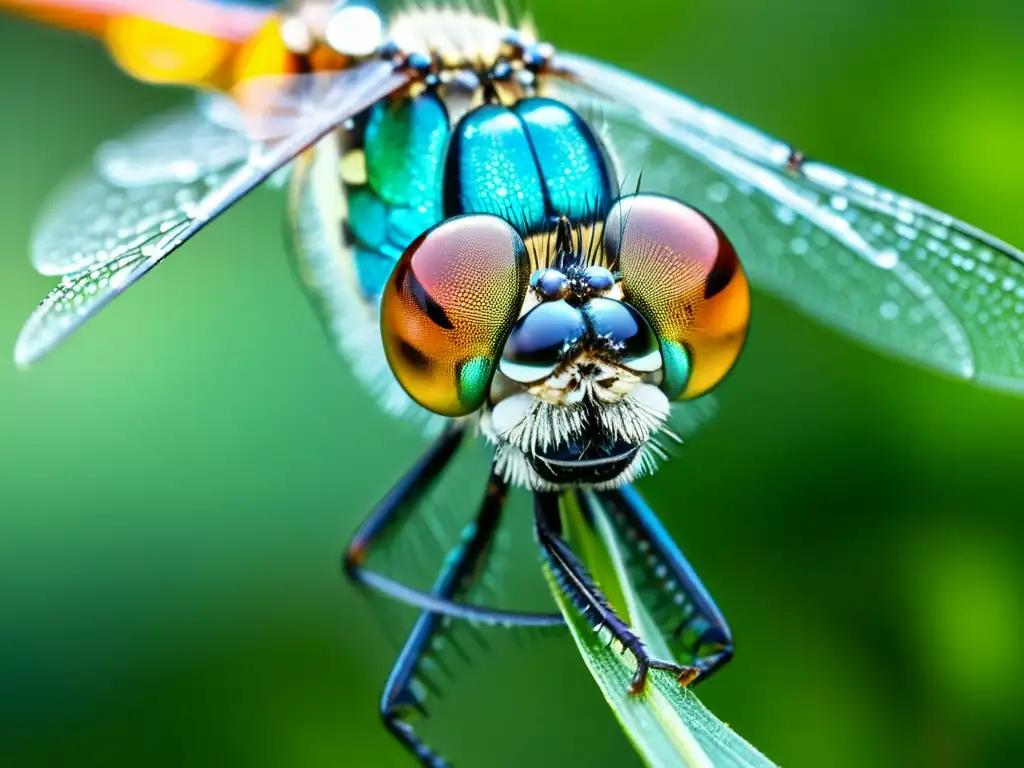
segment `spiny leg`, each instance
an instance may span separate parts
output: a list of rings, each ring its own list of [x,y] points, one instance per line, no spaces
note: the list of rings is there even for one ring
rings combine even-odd
[[[699,674],[698,668],[682,666],[672,662],[653,658],[641,639],[616,613],[562,536],[558,495],[551,493],[535,493],[535,527],[538,540],[562,590],[584,614],[596,630],[606,628],[615,640],[633,655],[637,663],[637,669],[629,690],[635,695],[643,692],[649,670],[654,669],[670,672],[685,686]]]
[[[435,651],[438,643],[445,635],[451,621],[450,617],[427,611],[419,616],[394,666],[381,700],[381,714],[387,727],[426,767],[440,768],[449,764],[415,734],[410,718],[415,713],[426,716],[422,695],[415,690],[417,683],[423,685],[423,664]],[[507,486],[500,478],[492,474],[476,518],[464,530],[462,541],[449,553],[431,592],[440,599],[453,600],[465,594],[484,571],[500,521],[507,494]]]
[[[622,538],[638,567],[642,568],[673,620],[667,631],[671,638],[679,641],[700,672],[702,680],[726,664],[732,658],[733,642],[730,630],[722,614],[697,574],[655,514],[635,489],[629,486],[596,494],[610,515],[612,522],[623,534]],[[581,499],[586,510],[594,500],[593,495],[584,493]]]
[[[458,448],[464,435],[464,428],[458,423],[447,429],[384,497],[356,533],[346,549],[343,561],[344,572],[355,583],[370,587],[392,598],[416,608],[487,625],[561,626],[565,622],[561,614],[507,611],[462,603],[436,593],[419,590],[365,567],[366,560],[385,534],[399,525],[419,507],[426,494],[438,479]]]

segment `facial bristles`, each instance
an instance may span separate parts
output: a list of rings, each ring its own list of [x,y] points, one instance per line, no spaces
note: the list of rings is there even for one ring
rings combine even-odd
[[[555,374],[528,389],[529,394],[539,400],[555,405],[574,406],[588,400],[601,403],[613,403],[629,395],[643,382],[639,375],[619,365],[607,362],[601,357],[585,350],[573,355],[568,347],[562,354],[570,360],[561,366]]]
[[[592,486],[596,488],[614,488],[654,471],[659,461],[669,457],[656,438],[661,433],[674,440],[680,440],[666,425],[670,407],[667,398],[654,385],[640,384],[630,393],[610,402],[590,398],[574,405],[557,404],[540,400],[531,394],[521,393],[505,399],[486,414],[481,424],[482,432],[496,447],[495,468],[508,482],[535,490],[556,490],[557,486],[539,477],[528,459],[558,446],[577,442],[582,435],[597,433],[605,436],[609,442],[623,441],[641,447],[634,461],[615,479]]]
[[[542,478],[528,461],[525,454],[513,445],[506,443],[497,443],[494,459],[494,470],[507,483],[533,491],[550,492],[561,490],[561,486]],[[649,443],[642,447],[633,461],[621,474],[610,480],[591,484],[588,487],[594,490],[611,490],[633,482],[640,478],[654,473],[657,469],[660,461],[667,459],[667,454],[659,446]]]
[[[502,3],[464,2],[411,2],[393,19],[389,31],[391,39],[404,51],[429,51],[451,67],[471,63],[484,66],[493,64],[498,59],[509,29],[517,29],[521,38],[529,44],[537,40],[529,19],[519,19]]]

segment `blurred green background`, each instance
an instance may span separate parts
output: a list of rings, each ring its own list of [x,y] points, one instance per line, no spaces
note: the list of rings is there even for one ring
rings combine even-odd
[[[410,614],[381,610],[340,578],[337,557],[354,527],[424,445],[414,429],[383,416],[336,358],[294,282],[280,247],[282,196],[263,190],[250,197],[44,363],[26,374],[0,364],[0,762],[9,766],[96,765],[405,766],[409,761],[378,723],[376,704]],[[1019,766],[1024,745],[1024,518],[1021,498],[1024,404],[879,357],[758,294],[749,348],[720,393],[721,414],[662,473],[639,484],[728,614],[738,644],[735,662],[698,692],[711,709],[786,768],[833,766]],[[533,3],[542,34],[564,48],[602,56],[709,102],[838,165],[925,200],[1019,245],[1024,242],[1024,8],[1018,0],[938,1],[547,0]],[[11,349],[22,322],[53,281],[33,274],[26,255],[33,221],[51,188],[98,144],[188,95],[134,83],[114,69],[99,44],[6,18],[0,22],[0,344]],[[566,638],[498,637],[446,689],[424,733],[461,765],[639,764]],[[525,520],[518,520],[505,582],[514,599],[544,600]]]

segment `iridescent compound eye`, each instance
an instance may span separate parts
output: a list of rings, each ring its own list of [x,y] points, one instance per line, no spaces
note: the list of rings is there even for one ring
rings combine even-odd
[[[485,214],[452,218],[422,235],[407,249],[390,276],[382,297],[382,332],[386,357],[399,383],[416,402],[431,411],[448,416],[468,415],[483,405],[501,351],[521,309],[528,286],[529,270],[527,251],[519,235],[502,219]]]
[[[671,397],[694,398],[716,386],[734,365],[746,339],[750,312],[749,286],[734,249],[722,231],[701,213],[677,201],[656,195],[640,194],[619,199],[606,219],[605,244],[608,256],[621,277],[625,301],[638,309],[659,336],[664,364],[663,390]]]

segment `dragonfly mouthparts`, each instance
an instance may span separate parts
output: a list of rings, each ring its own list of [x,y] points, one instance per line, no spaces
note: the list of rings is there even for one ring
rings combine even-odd
[[[573,390],[582,395],[571,402],[542,399],[536,391],[509,396],[486,411],[481,420],[481,431],[496,448],[496,466],[509,482],[537,490],[548,490],[574,485],[608,488],[622,485],[654,469],[657,452],[653,437],[663,430],[670,408],[668,399],[657,386],[641,383],[635,377],[629,389],[611,397],[607,388],[595,382]]]

